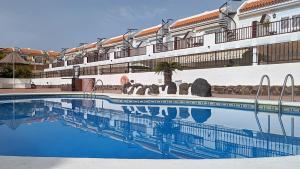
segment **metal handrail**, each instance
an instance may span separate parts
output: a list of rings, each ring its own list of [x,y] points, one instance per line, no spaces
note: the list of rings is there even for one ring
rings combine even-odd
[[[285,136],[286,136],[286,132],[281,118],[282,114],[282,101],[284,93],[288,79],[290,78],[291,80],[292,91],[291,96],[291,101],[294,102],[294,78],[291,74],[287,74],[286,76],[283,84],[281,93],[280,97],[278,101],[278,117],[281,128],[284,135]]]
[[[291,81],[292,90],[291,97],[291,101],[294,102],[294,78],[291,74],[287,74],[289,75],[286,75],[282,88],[281,94],[279,99],[278,102],[278,110],[279,114],[281,114],[282,106],[282,100],[286,86],[287,82],[287,81],[290,77]]]
[[[264,132],[262,130],[261,124],[258,117],[258,100],[260,91],[265,78],[267,79],[268,85],[268,98],[270,101],[270,79],[268,75],[263,75],[260,82],[258,90],[256,96],[255,101],[254,105],[255,103],[255,109],[254,113],[257,124],[259,128],[260,132]]]
[[[258,100],[260,91],[264,80],[266,77],[268,84],[268,100],[270,100],[270,79],[268,75],[263,75],[260,82],[258,90],[256,95],[255,102],[255,111],[259,110],[258,109]]]
[[[91,99],[94,93],[94,97],[95,95],[95,90],[96,86],[99,81],[101,82],[101,86],[105,85],[104,84],[102,80],[100,79],[98,79],[94,84],[94,86],[91,93]],[[104,93],[104,90],[102,86],[102,93]]]

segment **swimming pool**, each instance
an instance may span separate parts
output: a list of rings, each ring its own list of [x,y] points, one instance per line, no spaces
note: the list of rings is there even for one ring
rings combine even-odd
[[[251,105],[234,103],[222,103],[218,105],[210,102],[211,106],[207,106],[202,100],[203,105],[198,105],[194,102],[174,101],[154,101],[149,99],[127,100],[121,99],[117,101],[109,98],[88,99],[66,96],[55,97],[19,96],[18,99],[12,100],[2,97],[0,105],[0,155],[5,156],[63,157],[113,158],[122,159],[210,159],[233,158],[249,158],[300,155],[300,113],[296,111],[286,111],[280,116],[276,111],[272,112],[272,107],[256,113],[252,109]]]

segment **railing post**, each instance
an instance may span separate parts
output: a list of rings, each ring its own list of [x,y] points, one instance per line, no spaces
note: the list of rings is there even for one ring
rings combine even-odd
[[[87,62],[87,57],[84,57],[83,60],[83,64],[86,64]]]
[[[258,65],[258,56],[257,47],[253,47],[252,52],[253,53],[252,58],[252,65],[254,66]]]

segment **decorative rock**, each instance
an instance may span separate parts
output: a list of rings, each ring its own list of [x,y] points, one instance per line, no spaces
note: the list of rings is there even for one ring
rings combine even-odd
[[[179,85],[179,94],[182,95],[188,95],[190,85],[187,83],[183,83]]]
[[[123,85],[122,88],[122,93],[124,94],[128,94],[128,91],[127,91],[130,86],[131,88],[131,83],[127,83]]]
[[[295,86],[295,90],[294,93],[295,91],[295,96],[300,96],[300,86]]]
[[[252,90],[252,86],[242,86],[240,92],[241,95],[250,95],[251,94],[250,91]]]
[[[150,95],[158,95],[159,93],[159,86],[154,84],[150,86],[149,89],[150,89],[149,92]]]
[[[132,87],[128,93],[130,95],[134,94],[134,90],[139,87],[143,87],[143,85],[138,83],[137,84],[133,84]]]
[[[148,87],[144,86],[143,87],[138,89],[136,94],[139,95],[145,95],[145,92]]]
[[[168,87],[167,94],[176,94],[177,92],[177,87],[176,83],[172,82],[168,84]]]
[[[192,96],[193,95],[204,97],[210,97],[212,96],[211,91],[211,86],[205,79],[199,78],[195,80],[191,87]]]
[[[163,92],[166,88],[166,85],[161,85],[160,84],[159,89],[160,87]]]

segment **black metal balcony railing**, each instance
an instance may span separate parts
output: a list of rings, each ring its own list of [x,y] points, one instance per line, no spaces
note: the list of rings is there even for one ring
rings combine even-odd
[[[184,39],[176,40],[175,41],[158,44],[153,45],[153,52],[156,53],[164,52],[169,51],[178,50],[183,49],[196,47],[203,46],[204,44],[204,40],[203,36],[199,36],[195,37],[192,37]]]
[[[88,55],[87,57],[87,61],[88,63],[102,61],[109,60],[109,54],[107,53],[102,53],[100,54]]]
[[[84,61],[83,58],[81,58],[77,57],[79,58],[75,58],[71,60],[68,60],[67,63],[68,66],[71,65],[83,64]]]
[[[63,67],[64,66],[64,62],[63,61],[59,61],[55,63],[52,63],[52,67],[54,68],[59,67]]]
[[[97,75],[98,73],[98,67],[96,66],[92,66],[94,67],[81,67],[80,70],[80,75]]]
[[[49,68],[49,64],[44,64],[43,67],[43,69],[48,69]]]
[[[114,52],[114,57],[115,59],[128,57],[137,56],[146,55],[146,47],[138,47],[140,48],[136,48],[127,50],[117,51],[119,52]]]
[[[216,44],[229,42],[242,40],[256,38],[268,36],[276,35],[300,31],[300,17],[294,17],[296,18],[286,19],[282,20],[273,22],[265,23],[258,23],[255,25],[250,26],[236,29],[219,32],[215,33],[215,42]]]

